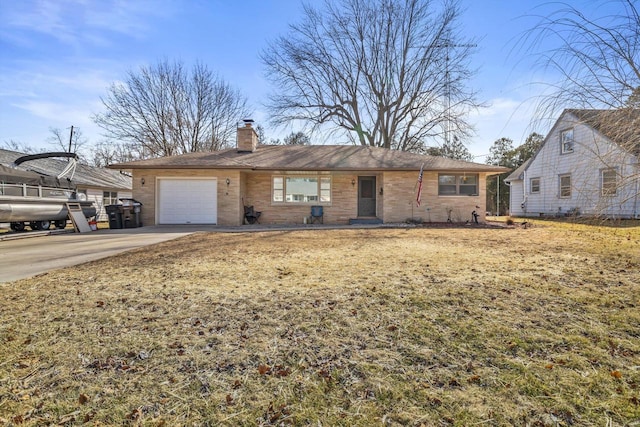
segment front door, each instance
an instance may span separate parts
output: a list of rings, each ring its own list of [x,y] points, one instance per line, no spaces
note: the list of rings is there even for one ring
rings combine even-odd
[[[376,176],[358,176],[358,217],[376,217]]]

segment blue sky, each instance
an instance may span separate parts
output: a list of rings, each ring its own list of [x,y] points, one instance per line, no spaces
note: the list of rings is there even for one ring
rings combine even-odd
[[[12,140],[37,148],[54,148],[45,141],[51,136],[49,128],[60,128],[66,135],[71,125],[79,128],[91,144],[104,139],[90,117],[102,110],[100,97],[105,95],[110,84],[124,77],[126,71],[164,59],[183,61],[188,65],[200,60],[248,97],[257,123],[265,125],[268,117],[262,105],[272,88],[265,79],[259,54],[272,39],[287,32],[287,24],[300,21],[302,8],[299,0],[138,0],[0,0],[0,142]],[[539,89],[530,84],[548,78],[532,67],[526,52],[513,47],[518,38],[538,20],[530,14],[544,14],[561,7],[557,2],[515,0],[461,0],[465,11],[463,17],[463,34],[480,40],[472,65],[479,70],[471,85],[489,106],[471,117],[477,133],[468,147],[481,163],[492,142],[501,137],[510,137],[518,146],[533,129],[544,134],[547,129],[534,129],[529,125],[532,115],[533,98]],[[570,0],[566,3],[588,11],[595,8],[590,0]],[[276,130],[267,128],[267,137],[281,137],[294,129]]]

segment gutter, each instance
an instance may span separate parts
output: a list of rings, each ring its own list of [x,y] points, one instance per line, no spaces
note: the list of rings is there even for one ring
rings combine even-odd
[[[526,168],[523,172],[523,199],[521,203],[521,207],[523,211],[523,212],[526,216],[527,211],[526,207],[527,201],[527,178],[526,180],[527,175]]]

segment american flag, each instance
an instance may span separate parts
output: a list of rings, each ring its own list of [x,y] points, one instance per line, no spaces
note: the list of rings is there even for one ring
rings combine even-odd
[[[419,174],[418,179],[418,187],[416,201],[418,207],[420,207],[421,203],[422,182],[423,180],[423,170],[424,164],[422,164]]]

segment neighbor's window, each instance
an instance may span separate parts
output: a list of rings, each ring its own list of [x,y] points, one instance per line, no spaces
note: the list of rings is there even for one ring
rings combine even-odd
[[[540,178],[531,178],[530,183],[530,192],[533,193],[539,193],[540,191]]]
[[[103,193],[103,206],[118,204],[117,192],[113,192],[105,191]]]
[[[617,174],[615,169],[605,169],[607,170],[602,170],[601,175],[601,192],[602,196],[615,196],[617,192]]]
[[[329,203],[331,200],[331,181],[329,177],[307,176],[273,176],[273,189],[272,202],[298,203]]]
[[[568,129],[561,132],[561,153],[570,153],[574,151],[574,142],[573,129]]]
[[[440,174],[438,177],[438,195],[478,195],[478,175],[472,174]]]
[[[570,198],[571,196],[571,175],[560,175],[559,178],[559,187],[560,193],[559,193],[561,198]]]

